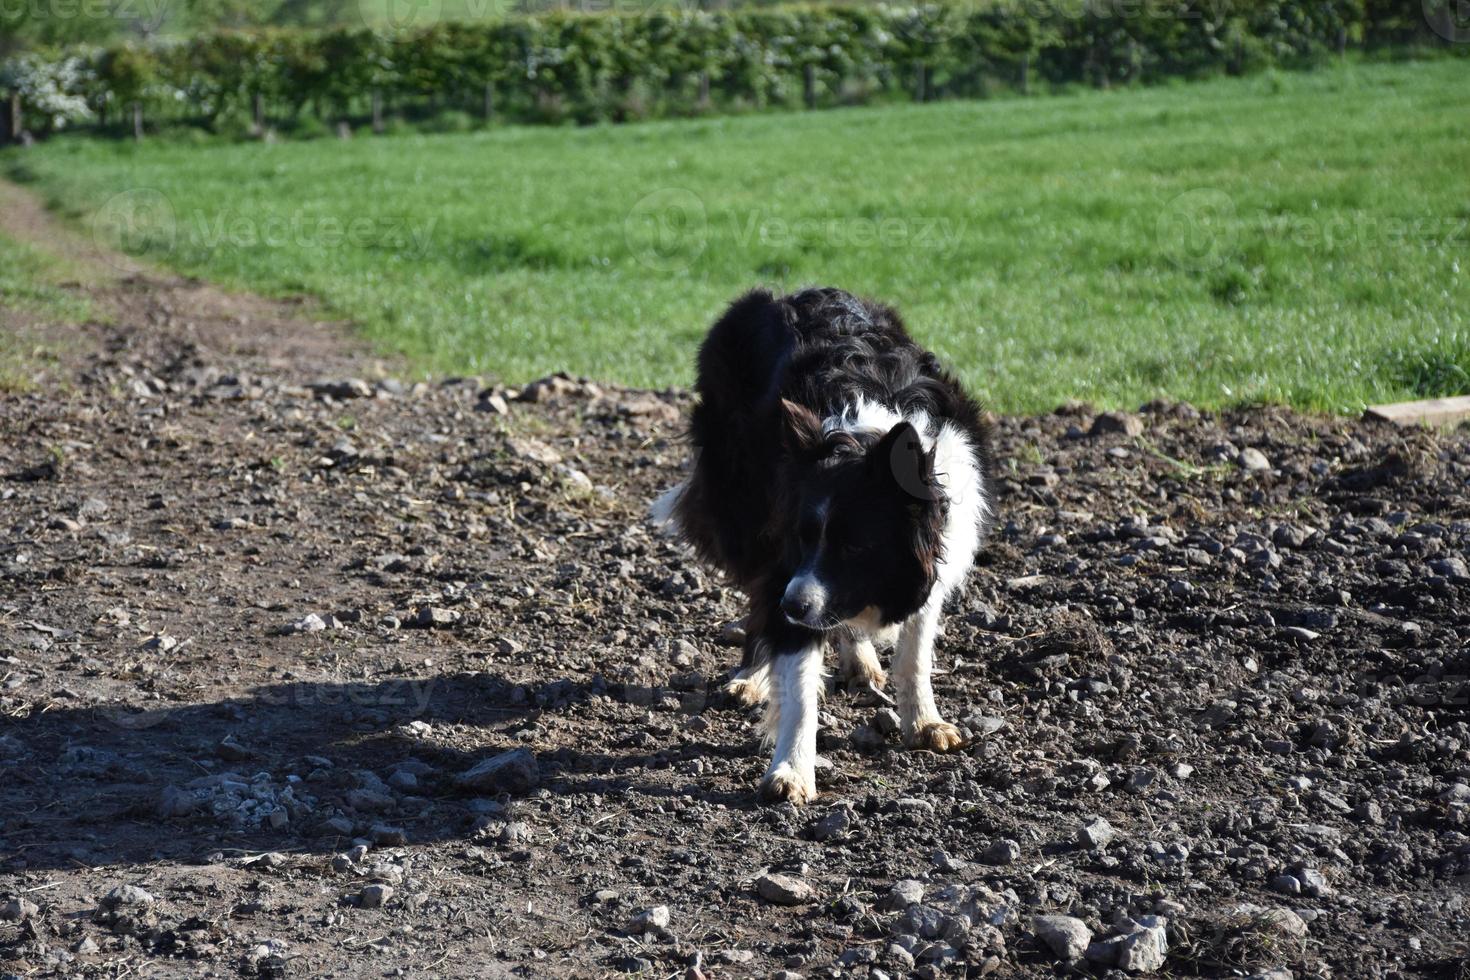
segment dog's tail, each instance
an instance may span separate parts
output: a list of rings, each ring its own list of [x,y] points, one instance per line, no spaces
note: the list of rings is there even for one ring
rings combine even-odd
[[[688,482],[684,481],[667,490],[656,499],[649,509],[648,521],[659,534],[672,537],[682,534],[683,530],[679,517],[679,506],[688,487]]]

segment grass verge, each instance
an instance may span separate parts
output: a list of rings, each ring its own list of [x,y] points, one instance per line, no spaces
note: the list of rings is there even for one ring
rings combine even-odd
[[[999,409],[1031,412],[1077,397],[1113,407],[1165,396],[1208,406],[1264,401],[1349,413],[1369,403],[1463,390],[1464,353],[1470,343],[1470,166],[1470,78],[1462,61],[1373,65],[1058,98],[890,107],[584,129],[507,129],[468,134],[271,145],[127,145],[63,139],[3,157],[5,165],[107,241],[192,274],[273,294],[309,292],[427,370],[494,374],[514,382],[557,369],[648,386],[688,382],[698,338],[723,304],[751,285],[835,284],[897,304],[921,339],[942,353]]]

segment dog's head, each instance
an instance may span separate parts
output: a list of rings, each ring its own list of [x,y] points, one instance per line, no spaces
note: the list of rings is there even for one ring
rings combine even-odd
[[[942,552],[946,501],[936,482],[934,454],[911,423],[900,420],[885,432],[824,431],[820,420],[807,408],[783,399],[781,406],[783,433],[790,462],[790,500],[782,519],[788,575],[780,603],[782,613],[792,624],[825,631],[846,623],[874,628],[900,622],[916,612],[930,596]]]

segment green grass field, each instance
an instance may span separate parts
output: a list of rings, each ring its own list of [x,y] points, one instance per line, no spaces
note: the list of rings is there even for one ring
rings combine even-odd
[[[70,269],[64,262],[0,234],[0,392],[16,392],[31,389],[33,373],[56,354],[58,343],[46,328],[50,324],[79,322],[92,315],[90,304],[76,291],[63,288],[60,284],[69,278]]]
[[[1162,396],[1213,406],[1263,401],[1350,412],[1368,402],[1470,391],[1470,72],[1463,60],[1391,65],[1351,65],[1321,72],[1040,99],[904,106],[585,129],[504,129],[465,135],[207,146],[59,140],[2,158],[6,166],[106,239],[190,273],[271,293],[310,292],[427,370],[492,374],[514,382],[558,369],[637,384],[687,383],[700,334],[729,298],[754,285],[834,284],[887,300],[998,409],[1044,410],[1073,397],[1124,407]]]

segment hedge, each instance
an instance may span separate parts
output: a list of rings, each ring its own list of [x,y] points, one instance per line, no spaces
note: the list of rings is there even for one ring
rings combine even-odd
[[[30,129],[42,134],[70,121],[142,135],[144,125],[183,123],[219,132],[326,131],[333,124],[388,126],[394,117],[438,117],[449,125],[473,125],[478,120],[587,123],[803,105],[813,108],[893,98],[925,100],[1079,84],[1103,87],[1315,63],[1346,50],[1395,45],[1456,47],[1434,30],[1421,0],[998,0],[979,6],[948,4],[751,8],[722,11],[673,10],[634,15],[551,14],[486,23],[440,23],[419,31],[392,35],[365,29],[209,33],[176,42],[56,52],[47,79],[66,78],[80,110],[69,119],[33,99],[36,56],[0,63],[0,83]]]

